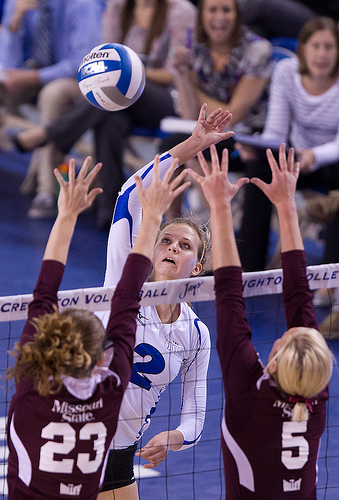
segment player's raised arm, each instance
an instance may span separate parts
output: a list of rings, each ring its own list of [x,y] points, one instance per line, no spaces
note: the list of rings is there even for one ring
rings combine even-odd
[[[206,117],[206,110],[207,106],[205,102],[200,109],[197,123],[190,137],[170,150],[169,151],[172,157],[178,158],[178,165],[180,165],[192,158],[196,156],[199,151],[202,151],[212,145],[224,140],[228,139],[234,135],[234,132],[229,130],[225,130],[229,125],[233,115],[227,110],[223,111],[219,108],[215,109],[211,114]]]
[[[102,192],[102,188],[95,188],[89,191],[90,185],[92,181],[100,169],[102,164],[97,164],[88,174],[88,169],[91,161],[91,157],[87,157],[84,162],[80,171],[77,177],[75,177],[75,163],[72,158],[69,163],[69,178],[68,182],[63,179],[58,169],[54,169],[54,173],[60,186],[60,192],[58,200],[58,215],[52,228],[46,247],[43,260],[56,260],[64,264],[66,263],[69,248],[78,216],[82,212],[90,207],[97,195]]]
[[[164,213],[167,211],[173,200],[189,186],[191,182],[186,182],[180,185],[187,172],[184,171],[172,181],[170,181],[178,160],[174,159],[161,181],[159,177],[159,155],[156,155],[154,160],[153,175],[151,184],[145,189],[142,184],[142,179],[138,176],[135,177],[137,188],[138,199],[142,208],[142,220],[138,234],[134,245],[130,253],[140,253],[146,255],[151,261],[153,254],[154,246]]]
[[[234,234],[231,206],[231,201],[234,196],[242,185],[249,182],[249,178],[244,178],[238,179],[233,185],[228,178],[228,150],[224,149],[221,163],[219,164],[218,154],[214,145],[210,147],[211,155],[211,168],[208,164],[200,151],[198,154],[198,160],[205,176],[201,176],[191,169],[188,169],[188,173],[199,183],[210,208],[210,212],[212,236],[213,242],[212,246],[213,268],[216,269],[220,267],[233,265],[237,266],[241,265]]]
[[[139,231],[142,211],[137,194],[135,176],[131,176],[123,185],[116,204],[108,240],[106,272],[104,286],[114,286],[119,279],[125,261]],[[169,151],[162,154],[159,159],[159,179],[163,179],[174,158],[177,158],[176,166],[180,165],[197,154],[201,150],[206,148],[213,144],[230,137],[235,133],[231,131],[224,131],[231,121],[232,115],[227,111],[222,112],[221,109],[217,109],[206,118],[206,104],[201,107],[198,121],[192,134],[189,138],[176,146]],[[143,187],[147,188],[152,181],[152,174],[154,166],[154,160],[137,171],[137,176],[142,178]]]
[[[289,149],[288,155],[286,155],[285,144],[281,144],[279,150],[279,166],[269,148],[267,151],[267,157],[272,173],[272,180],[270,184],[267,184],[258,178],[252,178],[251,182],[261,189],[264,193],[276,207],[278,212],[280,228],[282,251],[286,251],[298,249],[304,249],[303,241],[301,236],[298,219],[297,210],[295,199],[296,185],[299,174],[300,167],[300,163],[295,161],[294,148]]]

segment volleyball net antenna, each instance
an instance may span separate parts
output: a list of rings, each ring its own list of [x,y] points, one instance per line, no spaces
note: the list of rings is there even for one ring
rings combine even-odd
[[[201,439],[197,445],[185,450],[169,453],[167,459],[155,469],[144,469],[145,460],[135,457],[135,472],[138,483],[140,499],[145,500],[150,498],[215,500],[224,498],[225,492],[222,458],[220,444],[220,432],[224,398],[222,380],[216,346],[216,334],[214,280],[212,276],[172,281],[145,283],[141,293],[141,305],[174,304],[180,302],[190,302],[196,314],[209,328],[211,336],[211,353],[207,384],[207,408],[204,428]],[[252,339],[262,361],[266,363],[274,340],[282,335],[286,328],[282,295],[282,269],[252,273],[243,273],[243,290],[246,301],[247,316],[253,335]],[[0,398],[0,499],[5,499],[7,491],[6,477],[8,451],[6,445],[5,431],[6,417],[14,387],[13,380],[6,381],[6,369],[13,364],[13,358],[8,353],[20,337],[32,295],[0,296],[0,373],[1,377]],[[339,498],[339,385],[338,370],[335,368],[330,387],[330,398],[328,402],[326,428],[322,438],[319,456],[318,499],[334,500]],[[181,405],[181,379],[180,373],[164,392],[151,418],[151,423],[139,445],[144,445],[154,436],[160,432],[175,428],[179,425]],[[69,307],[81,307],[97,312],[109,309],[114,288],[90,288],[59,291],[59,310]],[[308,266],[307,274],[311,290],[339,287],[339,264]],[[315,308],[318,324],[331,310],[331,306]],[[328,344],[339,362],[339,340],[333,340]]]

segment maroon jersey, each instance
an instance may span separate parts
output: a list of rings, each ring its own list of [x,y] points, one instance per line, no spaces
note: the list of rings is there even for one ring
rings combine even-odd
[[[116,429],[120,406],[123,395],[131,376],[136,324],[136,317],[139,307],[139,293],[142,285],[146,279],[150,268],[150,261],[144,256],[132,253],[128,258],[120,281],[113,296],[110,317],[107,329],[107,339],[113,342],[114,354],[108,367],[95,367],[91,377],[80,379],[65,376],[60,392],[54,395],[40,396],[31,379],[25,379],[16,385],[16,392],[11,401],[7,428],[9,450],[8,467],[8,499],[19,499],[50,500],[66,498],[96,499],[102,483],[109,447]],[[63,275],[64,267],[59,261],[43,261],[32,302],[29,307],[28,318],[21,336],[21,344],[32,340],[35,329],[30,320],[43,314],[53,312],[53,305],[57,304],[57,292]]]
[[[241,268],[231,266],[215,270],[215,282],[218,332],[217,347],[220,360],[224,384],[225,396],[224,418],[222,424],[222,442],[226,488],[226,497],[235,500],[255,499],[262,500],[316,499],[316,484],[317,478],[316,465],[320,441],[325,425],[326,401],[328,397],[328,387],[312,401],[313,411],[310,415],[308,422],[291,421],[293,405],[288,400],[288,395],[280,391],[275,383],[265,372],[251,341],[251,332],[245,316],[245,306],[242,294]],[[302,326],[317,328],[312,302],[312,294],[309,289],[306,274],[305,254],[301,249],[282,253],[282,260],[284,276],[283,295],[288,328]]]

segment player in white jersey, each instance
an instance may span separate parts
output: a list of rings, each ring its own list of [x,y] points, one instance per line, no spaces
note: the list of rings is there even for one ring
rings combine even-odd
[[[151,416],[165,388],[178,374],[181,368],[182,384],[181,424],[174,430],[162,432],[151,439],[137,454],[151,462],[144,467],[155,467],[165,459],[169,450],[181,450],[194,445],[199,441],[204,425],[206,401],[206,381],[210,350],[209,331],[186,303],[141,307],[137,326],[133,373],[122,402],[117,431],[114,438],[106,472],[103,491],[99,496],[100,500],[111,498],[113,489],[115,499],[131,500],[139,498],[133,472],[133,461],[138,441],[149,425]],[[180,219],[168,223],[160,232],[154,249],[153,260],[153,269],[150,277],[152,281],[170,280],[200,275],[205,255],[204,233],[192,220]],[[105,286],[115,285],[130,249],[138,232],[142,216],[141,206],[137,198],[134,178],[130,178],[124,185],[117,201],[109,237]],[[206,105],[202,105],[198,122],[190,138],[159,157],[160,178],[164,175],[175,157],[179,165],[196,155],[198,151],[231,136],[233,132],[222,132],[230,121],[231,115],[218,109],[205,118]],[[137,173],[143,180],[143,185],[147,186],[151,180],[154,162],[150,162]]]

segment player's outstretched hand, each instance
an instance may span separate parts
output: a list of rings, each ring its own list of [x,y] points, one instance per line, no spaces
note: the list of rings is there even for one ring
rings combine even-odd
[[[251,182],[261,189],[271,202],[278,207],[282,203],[290,203],[295,197],[296,186],[300,168],[300,163],[295,161],[294,147],[289,149],[288,155],[286,155],[285,143],[281,143],[279,150],[279,165],[278,165],[270,148],[266,151],[268,160],[272,173],[272,180],[269,185],[258,178],[252,178]]]
[[[224,111],[219,108],[215,109],[206,119],[206,111],[207,105],[205,102],[200,109],[198,121],[192,133],[192,137],[197,141],[200,150],[202,151],[211,145],[230,138],[234,135],[234,131],[225,131],[225,129],[229,124],[232,118],[232,114],[228,110]]]
[[[60,187],[60,191],[58,199],[58,211],[60,215],[63,215],[76,217],[82,212],[91,206],[96,196],[103,191],[101,188],[96,188],[89,190],[91,183],[101,168],[102,164],[98,162],[90,172],[87,172],[92,159],[89,155],[85,160],[77,177],[75,175],[75,162],[73,158],[69,162],[68,182],[63,178],[58,169],[54,169],[54,173]]]
[[[170,167],[166,172],[162,180],[159,179],[159,155],[155,155],[154,162],[153,175],[151,184],[145,189],[142,185],[142,179],[136,175],[135,178],[137,189],[138,198],[143,211],[143,215],[148,214],[161,217],[169,208],[173,200],[187,188],[190,184],[190,182],[186,182],[180,185],[186,174],[185,170],[171,181],[172,175],[179,161],[175,158]]]
[[[228,150],[224,148],[221,163],[219,163],[218,154],[215,145],[210,146],[211,160],[211,168],[200,151],[198,154],[198,159],[204,175],[203,177],[190,168],[186,170],[200,185],[203,191],[205,197],[210,207],[218,207],[230,202],[241,186],[249,182],[249,179],[245,177],[238,179],[233,185],[228,178]]]

